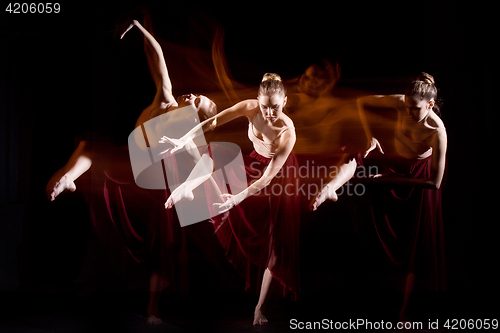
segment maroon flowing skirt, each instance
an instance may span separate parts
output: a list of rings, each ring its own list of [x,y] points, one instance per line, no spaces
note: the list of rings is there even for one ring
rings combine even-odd
[[[137,186],[134,179],[127,147],[122,147],[110,144],[91,142],[93,175],[102,174],[93,178],[91,186],[96,190],[100,188],[100,192],[91,203],[91,207],[94,226],[99,237],[105,242],[113,238],[111,234],[118,232],[123,240],[126,248],[135,260],[158,273],[174,290],[185,291],[187,287],[187,254],[184,230],[180,227],[178,219],[173,210],[165,210],[164,204],[170,194],[168,190],[156,190],[144,189]],[[105,215],[109,216],[114,228],[109,228],[105,221]],[[175,158],[166,163],[172,168],[176,169]],[[100,203],[104,197],[104,206]]]
[[[415,274],[418,287],[423,290],[432,292],[445,290],[445,261],[441,189],[436,190],[384,183],[367,184],[367,194],[371,216],[379,242],[391,262],[403,268],[406,272]],[[399,176],[418,179],[430,177],[431,167],[431,157],[420,160],[410,160],[399,157],[388,160],[384,158],[362,159],[358,157],[358,164],[366,168],[376,166],[381,173],[386,172]]]
[[[299,180],[297,175],[298,165],[295,155],[292,151],[281,170],[267,187],[254,195],[247,198],[229,211],[229,217],[222,222],[218,219],[214,219],[217,237],[225,250],[226,257],[243,277],[246,281],[246,289],[259,290],[264,270],[268,267],[273,277],[283,286],[283,296],[289,295],[292,299],[296,299],[299,291],[298,265],[299,259],[299,228],[300,202],[298,194]],[[245,169],[249,185],[261,177],[270,160],[253,151],[249,156],[244,156]]]

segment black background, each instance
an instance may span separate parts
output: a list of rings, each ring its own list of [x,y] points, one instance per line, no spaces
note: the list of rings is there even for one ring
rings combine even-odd
[[[492,139],[494,108],[491,97],[490,61],[487,50],[493,41],[488,13],[492,8],[471,7],[463,2],[445,1],[394,2],[349,2],[268,4],[259,2],[242,2],[226,6],[210,4],[196,5],[188,2],[140,3],[150,10],[155,33],[163,40],[184,46],[209,50],[215,27],[222,26],[226,34],[225,50],[231,72],[237,81],[256,86],[264,72],[278,72],[286,79],[300,75],[311,62],[322,58],[337,59],[343,68],[341,85],[382,93],[400,92],[391,83],[422,71],[433,74],[444,102],[443,116],[448,135],[448,175],[443,191],[448,274],[447,310],[450,315],[478,318],[494,312],[489,302],[496,303],[498,288],[496,278],[498,252],[492,206],[496,201],[496,165]],[[90,229],[88,210],[82,195],[64,196],[59,202],[49,203],[43,190],[52,173],[64,164],[78,141],[91,132],[109,136],[119,141],[127,137],[133,127],[138,112],[150,103],[155,90],[143,55],[140,36],[131,34],[125,42],[118,39],[117,32],[124,28],[139,3],[129,1],[119,3],[83,4],[63,4],[60,14],[9,14],[1,7],[0,52],[0,263],[0,290],[9,295],[39,295],[44,300],[71,288],[83,270],[92,271],[94,281],[102,278],[101,288],[107,290],[116,281],[103,276],[112,272],[95,273],[96,268],[84,264]],[[195,91],[199,82],[191,82],[173,69],[172,80],[184,82],[175,95]],[[314,234],[305,232],[304,244],[313,243]],[[320,254],[324,260],[342,254]],[[113,288],[125,289],[128,281]],[[320,218],[307,215],[313,221]],[[334,241],[342,237],[332,235]]]

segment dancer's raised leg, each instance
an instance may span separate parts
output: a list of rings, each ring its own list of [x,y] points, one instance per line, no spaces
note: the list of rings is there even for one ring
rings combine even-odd
[[[76,191],[76,186],[74,181],[90,168],[92,164],[90,148],[87,141],[81,141],[64,167],[57,171],[50,179],[46,186],[46,193],[49,200],[54,201],[57,196],[65,190]]]
[[[346,163],[341,164],[338,172],[332,180],[326,185],[322,189],[316,196],[311,204],[311,208],[314,212],[324,201],[337,201],[338,197],[335,190],[337,190],[350,179],[351,179],[355,172],[357,164],[355,159],[353,158]]]

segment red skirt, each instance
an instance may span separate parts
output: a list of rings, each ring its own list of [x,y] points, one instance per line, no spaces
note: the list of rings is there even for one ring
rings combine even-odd
[[[372,219],[379,242],[392,263],[405,269],[406,273],[414,273],[421,288],[428,291],[443,291],[445,287],[445,260],[441,189],[435,190],[383,183],[367,185],[367,196]],[[431,166],[431,157],[421,160],[410,160],[402,158],[384,159],[364,159],[358,158],[358,163],[363,167],[377,166],[379,172],[389,172],[395,175],[411,178],[430,178]]]
[[[127,147],[107,147],[106,151],[101,151],[101,156],[96,156],[101,147],[95,147],[93,161],[106,160],[100,166],[93,164],[93,167],[101,167],[104,173],[104,188],[103,193],[107,211],[114,225],[124,241],[128,251],[136,261],[146,265],[150,269],[156,271],[174,289],[184,291],[187,287],[187,254],[184,230],[180,226],[176,214],[171,210],[166,210],[163,206],[169,195],[169,190],[151,190],[141,188],[135,184]],[[105,230],[99,225],[99,221],[95,220],[95,225],[102,237],[106,238]],[[168,163],[175,163],[175,158]]]
[[[264,270],[268,267],[274,278],[283,286],[283,296],[290,295],[292,299],[296,299],[299,291],[299,273],[298,269],[299,255],[299,227],[300,217],[299,180],[297,175],[298,165],[295,155],[292,151],[281,170],[268,186],[230,210],[227,220],[221,222],[214,218],[217,237],[226,252],[226,257],[246,280],[246,289],[259,290]],[[270,160],[253,151],[249,156],[244,156],[245,169],[249,185],[261,177]]]

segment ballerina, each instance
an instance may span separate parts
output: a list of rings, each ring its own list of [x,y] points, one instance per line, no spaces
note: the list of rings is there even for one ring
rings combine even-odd
[[[95,142],[81,141],[65,165],[52,176],[46,186],[46,194],[49,200],[53,201],[64,191],[76,191],[75,181],[96,164],[106,174],[105,198],[110,216],[124,238],[134,258],[139,261],[143,261],[139,254],[134,254],[134,249],[144,243],[144,239],[136,234],[135,230],[127,230],[133,223],[119,213],[120,209],[113,206],[111,197],[115,195],[121,195],[122,187],[132,186],[132,191],[143,191],[143,198],[150,197],[152,194],[135,186],[127,148],[111,146]],[[149,29],[145,29],[136,19],[131,23],[120,38],[124,37],[133,27],[137,28],[144,38],[144,48],[149,69],[156,86],[156,92],[153,102],[141,112],[136,122],[136,127],[160,115],[188,106],[195,108],[200,120],[210,118],[217,112],[215,103],[205,96],[197,94],[186,94],[175,99],[172,92],[172,85],[161,47],[150,32],[152,28],[149,15],[145,14],[144,23]],[[162,322],[158,314],[158,304],[161,293],[170,283],[159,273],[163,269],[161,262],[153,265],[150,281],[150,294],[147,319],[148,324],[158,324]],[[148,229],[165,228],[159,221],[151,221],[147,222]],[[202,157],[195,150],[190,150],[195,161]],[[168,248],[178,246],[170,244],[162,244]],[[134,223],[143,223],[138,216]],[[171,222],[173,215],[164,217]],[[150,198],[148,205],[158,198]],[[128,220],[125,222],[118,221],[124,218]],[[174,229],[179,227],[171,225]]]
[[[216,232],[221,244],[226,250],[226,256],[246,280],[249,287],[251,277],[250,266],[255,265],[264,270],[262,280],[259,299],[254,312],[254,325],[263,325],[269,322],[264,314],[270,289],[274,280],[279,281],[286,291],[292,292],[295,297],[298,290],[297,266],[298,262],[298,195],[292,191],[298,180],[285,171],[297,167],[297,161],[292,150],[296,140],[295,130],[293,122],[283,111],[287,101],[283,84],[279,74],[266,73],[263,77],[257,99],[242,101],[199,124],[180,139],[163,137],[162,142],[173,143],[172,154],[200,134],[200,128],[204,132],[214,126],[219,126],[239,117],[245,117],[249,120],[248,135],[253,144],[254,150],[249,156],[245,156],[245,166],[250,185],[238,194],[221,194],[225,202],[213,204],[219,208],[220,213],[230,211],[226,221],[220,224],[215,223]],[[266,189],[278,187],[282,190],[280,195],[264,193]],[[276,176],[283,169],[285,175]],[[175,204],[175,200],[169,198],[169,203]]]
[[[444,288],[444,259],[441,206],[441,187],[445,171],[447,143],[446,129],[438,113],[436,102],[437,98],[437,89],[433,76],[423,73],[408,84],[405,94],[366,96],[356,100],[361,113],[369,112],[369,108],[386,109],[396,113],[397,119],[394,123],[394,131],[387,132],[390,140],[386,140],[388,149],[383,149],[378,139],[372,137],[370,146],[362,158],[351,159],[344,164],[341,172],[328,183],[316,197],[313,204],[314,210],[327,200],[336,201],[338,197],[335,191],[354,175],[357,164],[365,167],[373,165],[383,172],[373,175],[368,184],[372,219],[379,238],[388,256],[396,265],[407,267],[404,298],[400,312],[400,320],[406,320],[406,311],[418,275],[424,276],[433,291]],[[386,156],[366,158],[375,150]],[[387,187],[378,187],[372,183],[385,183]]]

